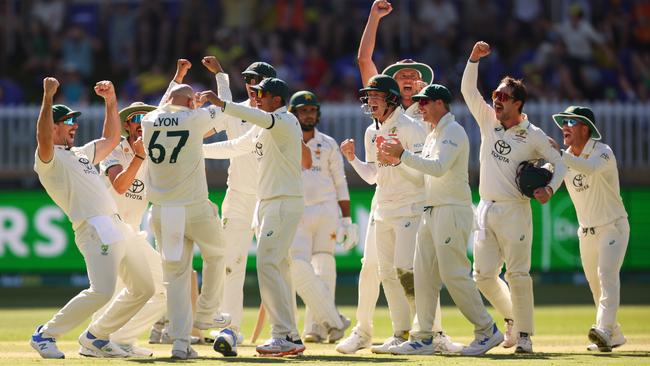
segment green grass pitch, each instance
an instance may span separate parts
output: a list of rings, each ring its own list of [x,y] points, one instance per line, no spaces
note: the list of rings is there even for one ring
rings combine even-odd
[[[594,306],[537,306],[535,314],[536,334],[533,339],[535,355],[512,355],[512,349],[496,348],[483,357],[440,356],[381,356],[372,354],[369,350],[362,350],[353,355],[341,355],[336,352],[333,345],[323,344],[316,345],[308,344],[304,356],[288,358],[267,358],[255,356],[254,346],[249,341],[257,314],[257,308],[245,308],[243,331],[246,337],[245,343],[239,347],[240,357],[226,359],[212,350],[211,345],[195,345],[201,359],[185,361],[191,364],[281,364],[292,363],[302,365],[358,365],[381,364],[420,365],[428,364],[441,365],[650,365],[650,306],[622,306],[619,312],[619,320],[629,343],[609,354],[586,352],[588,341],[586,334],[595,317]],[[66,360],[43,360],[28,344],[29,337],[36,325],[48,320],[57,309],[53,308],[16,309],[0,309],[0,365],[125,365],[152,364],[169,365],[170,345],[147,345],[143,334],[141,345],[152,348],[155,352],[153,359],[138,359],[114,360],[82,358],[77,353],[79,346],[76,339],[84,328],[80,327],[58,340],[59,347],[66,353]],[[455,307],[443,307],[443,326],[452,339],[466,344],[471,341],[472,328]],[[378,343],[391,334],[390,324],[387,308],[378,306],[375,316],[374,342]],[[347,316],[354,317],[355,307],[347,306],[340,309]],[[258,343],[269,337],[269,328],[267,323]]]

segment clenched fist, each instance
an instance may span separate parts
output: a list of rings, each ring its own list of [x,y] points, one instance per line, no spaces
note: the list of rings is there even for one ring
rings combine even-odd
[[[482,41],[478,41],[474,46],[470,56],[470,61],[475,62],[479,61],[482,58],[490,54],[491,52],[490,45],[487,43]]]
[[[373,2],[371,9],[370,16],[374,16],[380,18],[382,18],[392,12],[393,9],[391,3],[386,0],[377,0]]]
[[[355,148],[354,139],[345,139],[341,144],[340,149],[341,147],[341,152],[348,161],[353,161],[355,158]]]
[[[43,84],[44,94],[47,96],[52,96],[57,92],[59,85],[59,84],[58,80],[52,77],[47,77],[43,79]]]
[[[101,81],[97,82],[94,88],[95,93],[103,98],[108,101],[113,100],[117,99],[116,98],[114,87],[112,82],[111,81],[103,80],[105,81]]]
[[[216,74],[223,71],[223,70],[219,62],[215,56],[205,56],[202,60],[202,64],[211,72],[215,74]]]
[[[143,157],[145,156],[145,149],[144,149],[142,137],[138,137],[133,143],[132,147],[136,155]]]

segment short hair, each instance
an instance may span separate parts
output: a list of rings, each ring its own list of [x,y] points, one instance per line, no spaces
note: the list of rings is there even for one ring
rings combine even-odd
[[[502,79],[500,83],[504,84],[512,89],[512,96],[515,101],[521,101],[521,105],[519,108],[519,113],[521,113],[524,105],[527,99],[527,90],[524,84],[522,79],[516,79],[510,76],[507,76]]]

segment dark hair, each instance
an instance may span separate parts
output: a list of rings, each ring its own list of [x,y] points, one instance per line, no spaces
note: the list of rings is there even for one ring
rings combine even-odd
[[[502,79],[500,83],[505,84],[506,86],[511,88],[512,92],[512,96],[515,101],[521,101],[521,105],[519,108],[519,113],[521,113],[527,98],[527,91],[522,79],[516,79],[510,76],[507,76]]]
[[[443,101],[444,106],[447,112],[451,111],[450,110],[450,106],[448,102],[445,102]]]

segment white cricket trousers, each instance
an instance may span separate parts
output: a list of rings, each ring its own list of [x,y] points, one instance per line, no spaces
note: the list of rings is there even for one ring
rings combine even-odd
[[[249,250],[252,245],[254,231],[251,225],[257,199],[255,194],[249,194],[228,188],[222,204],[222,230],[224,242],[225,271],[225,277],[221,307],[221,311],[231,315],[231,323],[230,327],[239,332],[241,326],[243,310],[243,289],[245,280],[247,259]]]
[[[102,243],[95,228],[85,221],[75,232],[75,241],[85,261],[90,287],[73,298],[50,320],[42,328],[45,337],[59,337],[86,321],[90,316],[104,305],[109,302],[115,291],[118,274],[123,280],[126,287],[119,295],[104,314],[90,325],[88,329],[92,334],[101,339],[106,339],[130,320],[155,293],[155,283],[152,272],[148,266],[142,264],[143,251],[144,245],[149,245],[143,238],[135,234],[129,226],[121,221],[116,214],[110,218],[114,224],[126,238],[122,241],[106,245]]]
[[[160,255],[146,240],[147,232],[139,232],[137,235],[141,237],[144,241],[135,241],[126,249],[131,251],[133,247],[139,246],[140,253],[143,255],[142,259],[151,272],[153,277],[155,289],[155,293],[145,304],[136,315],[123,326],[115,332],[110,335],[110,339],[118,344],[129,345],[135,344],[139,336],[149,330],[155,322],[159,320],[166,312],[166,290],[163,283],[163,279],[162,260]],[[93,314],[93,321],[102,316],[125,287],[124,283],[119,276],[113,297],[110,302],[105,305],[99,310]]]
[[[484,237],[481,233],[481,229],[477,232],[474,243],[474,279],[480,291],[504,318],[514,320],[514,333],[524,332],[530,335],[534,333],[533,315],[534,309],[532,280],[529,273],[531,264],[532,232],[532,215],[529,201],[494,202],[481,200],[477,208],[477,222],[485,221]],[[505,278],[508,285],[499,276],[505,262],[506,268]],[[484,221],[480,216],[484,214]]]
[[[189,341],[193,325],[191,298],[191,279],[194,242],[198,245],[203,261],[201,293],[198,298],[195,320],[205,322],[212,322],[219,307],[222,296],[224,273],[224,245],[221,235],[220,220],[218,214],[218,209],[210,200],[185,207],[185,218],[184,241],[180,261],[171,261],[163,260],[163,269],[164,281],[167,288],[167,312],[169,320],[169,328],[168,333],[173,340],[179,339]],[[153,205],[151,222],[157,242],[161,244],[161,206]]]
[[[476,337],[491,337],[493,321],[486,309],[475,283],[471,277],[471,265],[467,255],[467,245],[473,222],[473,209],[469,206],[444,205],[427,209],[423,214],[417,237],[414,262],[415,295],[417,318],[420,325],[414,325],[414,330],[411,334],[412,338],[418,340],[427,339],[433,335],[432,329],[437,309],[435,304],[439,302],[439,293],[444,283],[454,302],[462,313],[474,325]]]
[[[289,335],[298,335],[294,310],[295,298],[291,281],[290,250],[301,217],[304,209],[304,202],[302,197],[284,196],[276,198],[259,201],[253,221],[256,225],[257,249],[257,270],[261,299],[268,314],[271,327],[271,334],[273,338],[284,338]]]
[[[377,252],[377,247],[375,237],[374,202],[374,196],[373,198],[364,243],[364,254],[362,260],[362,266],[359,274],[358,289],[358,301],[356,313],[357,323],[354,330],[372,338],[373,330],[373,318],[377,301],[379,297],[381,281],[379,275],[379,262]],[[389,291],[396,297],[401,297],[401,300],[394,302],[393,306],[401,306],[406,308],[397,311],[401,313],[408,311],[408,300],[398,280],[384,283],[384,292],[386,292],[386,286],[390,286],[395,287]],[[433,330],[435,332],[442,332],[440,301],[438,299]],[[400,329],[393,328],[394,332]],[[413,324],[417,323],[417,319],[415,319]]]
[[[336,231],[338,226],[339,208],[337,201],[327,201],[305,207],[290,251],[292,260],[291,268],[293,285],[296,291],[306,305],[305,319],[304,324],[306,334],[313,329],[314,321],[318,324],[326,323],[331,327],[341,328],[343,325],[335,305],[334,288],[317,273],[312,260],[320,254],[324,254],[333,259],[336,242]],[[324,278],[330,274],[324,274]]]
[[[609,224],[592,228],[579,228],[578,233],[582,265],[597,308],[596,327],[613,332],[618,326],[616,318],[620,300],[620,279],[619,275],[628,244],[630,232],[629,222],[626,217],[622,217]]]

